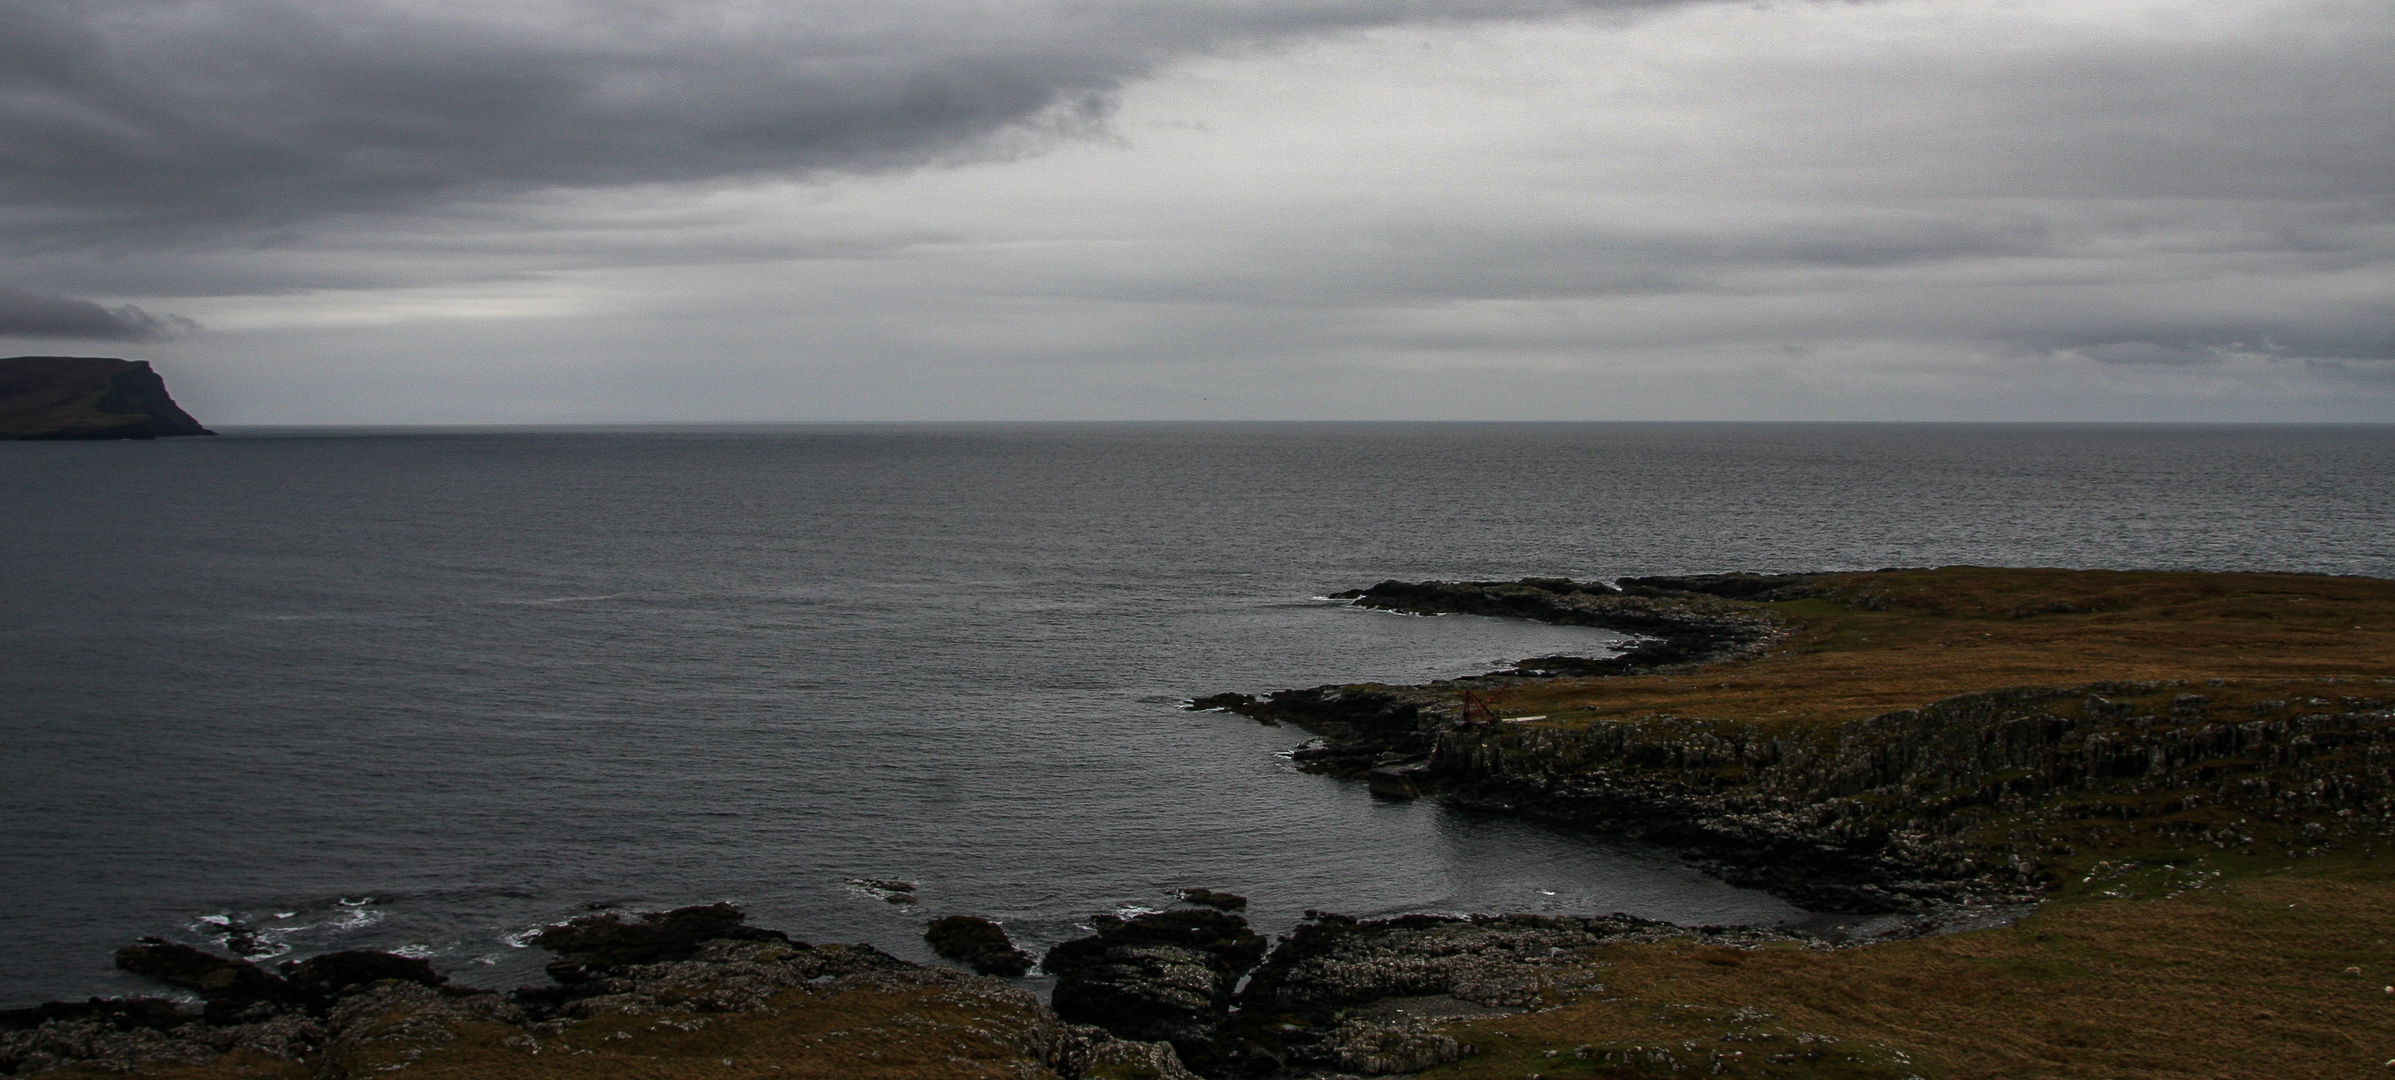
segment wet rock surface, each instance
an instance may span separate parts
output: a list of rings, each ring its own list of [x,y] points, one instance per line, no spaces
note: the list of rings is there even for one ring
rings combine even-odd
[[[287,983],[314,995],[329,998],[346,996],[385,980],[408,982],[430,987],[444,986],[449,980],[436,972],[427,960],[371,950],[349,950],[323,954],[281,965],[281,971]]]
[[[533,936],[532,943],[557,955],[547,972],[561,983],[583,981],[608,968],[686,959],[695,954],[701,942],[724,939],[789,941],[783,933],[745,926],[742,910],[728,902],[638,914],[628,919],[620,912],[581,916],[561,925],[546,928]]]
[[[1003,928],[993,921],[973,916],[948,916],[930,922],[924,937],[935,953],[943,958],[967,964],[980,974],[1007,977],[1020,977],[1028,973],[1034,962],[1030,954],[1017,948]]]
[[[1239,916],[1204,908],[1146,914],[1127,920],[1105,915],[1093,920],[1097,934],[1059,944],[1046,954],[1041,967],[1059,979],[1051,1000],[1059,1015],[1071,1021],[1098,1025],[1124,1039],[1171,1042],[1186,1058],[1206,1052],[1227,1014],[1239,979],[1263,959],[1268,943]]]
[[[1243,911],[1248,905],[1247,897],[1238,894],[1204,888],[1185,888],[1178,891],[1177,898],[1183,903],[1212,908],[1227,912]]]
[[[186,945],[155,939],[147,939],[119,950],[114,957],[115,967],[199,995],[206,1004],[206,1016],[213,1023],[230,1023],[259,1011],[306,1003],[308,996],[285,980],[245,960],[218,956]]]

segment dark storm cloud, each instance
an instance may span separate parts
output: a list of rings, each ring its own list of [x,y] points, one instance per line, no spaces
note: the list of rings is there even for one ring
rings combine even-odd
[[[156,316],[131,305],[109,308],[90,301],[66,296],[0,287],[0,337],[63,338],[103,341],[148,342],[163,340],[199,328],[196,322],[176,315]]]
[[[1372,3],[1321,0],[1203,5],[1161,2],[979,4],[930,0],[773,5],[732,2],[673,4],[602,0],[416,7],[348,0],[302,4],[262,0],[15,0],[0,10],[0,221],[22,243],[132,242],[125,227],[245,226],[551,187],[593,187],[782,173],[867,172],[1011,150],[990,137],[1015,132],[1014,153],[1097,125],[1120,87],[1168,58],[1278,36],[1424,20],[1528,17],[1574,11],[1654,7],[1687,0],[1469,0]]]

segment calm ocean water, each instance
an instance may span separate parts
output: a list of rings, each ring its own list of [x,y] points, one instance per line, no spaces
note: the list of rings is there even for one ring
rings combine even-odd
[[[1035,948],[1072,935],[1091,912],[1162,904],[1178,885],[1249,893],[1259,923],[1285,929],[1301,909],[1624,911],[1691,922],[1774,921],[1804,914],[1642,850],[1599,844],[1528,823],[1370,798],[1357,786],[1298,774],[1279,756],[1303,735],[1175,705],[1212,691],[1461,675],[1534,654],[1602,651],[1607,634],[1470,618],[1406,619],[1311,599],[1386,578],[1568,576],[1953,564],[2304,570],[2395,577],[2395,428],[1748,425],[1230,425],[1226,424],[247,433],[142,444],[0,444],[0,1005],[145,988],[108,971],[109,950],[144,933],[215,944],[229,920],[255,927],[259,951],[402,947],[486,986],[536,981],[540,956],[517,935],[593,904],[666,905],[729,899],[807,940],[865,940],[919,958],[922,920],[954,911],[998,917]],[[918,881],[921,902],[899,908],[843,883],[853,877]]]

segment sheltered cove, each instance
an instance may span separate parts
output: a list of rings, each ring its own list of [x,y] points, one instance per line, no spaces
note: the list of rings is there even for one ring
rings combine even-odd
[[[864,946],[811,946],[747,926],[729,906],[585,918],[541,934],[556,985],[503,995],[457,989],[386,954],[337,954],[275,972],[161,942],[129,947],[119,963],[200,996],[204,1009],[159,999],[46,1006],[0,1019],[0,1068],[21,1072],[78,1064],[174,1076],[875,1076],[1280,1077],[1417,1073],[1445,1076],[2079,1076],[2350,1075],[2395,1057],[2394,878],[2381,854],[2395,832],[2395,581],[2311,576],[1946,568],[1855,573],[1377,585],[1347,598],[1394,611],[1507,615],[1633,632],[1641,638],[1617,658],[1542,657],[1487,676],[1416,686],[1333,686],[1195,701],[1317,735],[1298,763],[1402,797],[1428,795],[1540,815],[1677,847],[1727,877],[1821,909],[1901,914],[1886,943],[1868,949],[1776,929],[1679,927],[1620,916],[1355,919],[1320,912],[1276,946],[1255,935],[1217,892],[1163,915],[1097,922],[1097,934],[1050,949],[1042,967],[1059,978],[1053,1008],[1003,980],[908,964]],[[1017,963],[1003,932],[950,923],[959,954]]]

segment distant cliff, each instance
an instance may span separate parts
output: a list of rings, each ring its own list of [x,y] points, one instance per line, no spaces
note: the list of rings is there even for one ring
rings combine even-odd
[[[149,362],[97,357],[26,357],[0,358],[0,439],[27,440],[133,439],[214,434],[177,406]]]

